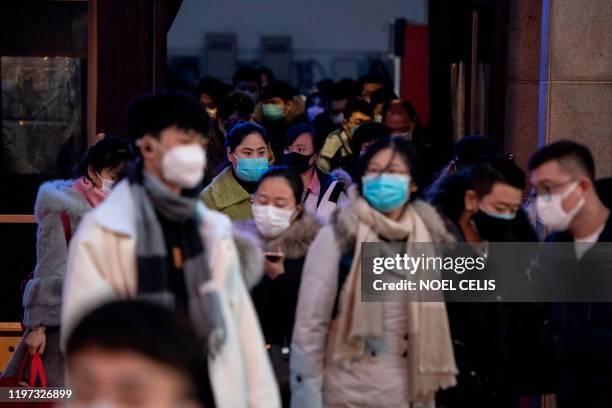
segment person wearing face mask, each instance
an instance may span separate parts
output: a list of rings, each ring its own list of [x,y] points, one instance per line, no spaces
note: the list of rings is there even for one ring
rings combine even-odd
[[[204,391],[208,381],[205,375],[206,364],[200,342],[187,322],[175,313],[151,302],[126,300],[112,302],[101,306],[85,316],[76,326],[67,343],[66,357],[68,383],[74,394],[65,408],[128,408],[135,407],[162,408],[207,408],[213,406]]]
[[[369,74],[362,75],[358,80],[358,85],[360,92],[360,98],[364,100],[369,103],[371,103],[371,96],[374,92],[385,88],[384,81],[380,77],[375,74]]]
[[[368,103],[362,100],[352,99],[347,104],[343,113],[344,117],[341,127],[328,135],[325,140],[317,162],[319,168],[326,172],[330,172],[335,169],[340,168],[346,170],[352,162],[354,153],[351,145],[353,135],[356,130],[361,124],[372,122],[372,108]]]
[[[354,155],[352,162],[348,167],[350,174],[354,175],[358,169],[359,158],[364,155],[368,148],[378,140],[383,139],[390,136],[390,129],[381,123],[373,122],[369,123],[365,123],[357,128],[351,141],[352,143],[352,149],[355,153],[360,152]]]
[[[275,166],[268,170],[262,177],[254,197],[253,209],[254,221],[240,222],[235,223],[235,227],[256,237],[265,256],[264,265],[265,274],[253,288],[251,292],[253,300],[272,359],[281,391],[284,407],[289,405],[288,359],[302,268],[307,250],[320,228],[320,224],[311,215],[304,211],[301,202],[303,185],[299,176],[290,168],[283,166]]]
[[[268,132],[270,139],[270,143],[274,159],[277,160],[283,155],[283,146],[284,136],[288,128],[294,124],[303,123],[307,123],[307,118],[304,111],[304,103],[301,97],[297,95],[295,89],[288,83],[284,81],[274,81],[267,86],[261,97],[261,103],[256,106],[254,116],[254,120],[265,128]]]
[[[217,175],[202,193],[202,200],[210,208],[224,213],[234,221],[252,219],[251,205],[252,201],[252,195],[255,191],[260,177],[268,169],[269,157],[268,148],[269,138],[266,130],[255,123],[240,121],[230,130],[226,138],[226,149],[227,167]]]
[[[322,221],[326,222],[333,211],[339,206],[343,205],[348,199],[344,191],[351,182],[350,177],[339,169],[329,174],[321,171],[316,164],[321,146],[313,128],[307,124],[299,124],[289,128],[285,137],[285,151],[280,163],[292,168],[300,175],[304,186],[303,193],[300,200],[304,207],[305,211]]]
[[[103,201],[110,192],[118,175],[134,155],[128,142],[116,136],[99,134],[97,142],[89,148],[76,170],[74,180],[56,180],[43,183],[39,188],[34,208],[37,225],[37,240],[36,245],[37,261],[33,274],[26,284],[23,296],[24,315],[23,324],[26,330],[22,339],[2,373],[3,377],[17,377],[20,364],[27,355],[40,354],[45,367],[49,386],[63,386],[63,358],[61,354],[59,341],[60,321],[59,317],[62,304],[61,290],[65,275],[69,241],[84,215]],[[26,370],[24,381],[29,379],[29,370]]]
[[[444,303],[434,302],[397,303],[393,302],[360,302],[361,262],[361,243],[366,242],[395,242],[408,244],[412,242],[454,242],[454,237],[447,231],[441,218],[432,206],[414,197],[418,192],[420,176],[420,160],[414,147],[403,138],[386,138],[373,144],[361,159],[356,188],[351,193],[351,204],[336,211],[330,223],[321,229],[308,251],[303,268],[290,356],[292,407],[407,407],[415,403],[426,407],[435,406],[434,398],[439,389],[454,386],[457,373]]]
[[[403,137],[412,142],[417,149],[425,164],[424,173],[424,189],[432,182],[434,170],[440,165],[438,158],[433,151],[432,142],[428,137],[425,130],[420,126],[420,122],[416,111],[412,104],[407,100],[398,99],[387,102],[383,105],[381,113],[382,119],[382,123],[389,127],[393,136]]]
[[[71,243],[63,294],[61,339],[64,346],[82,316],[96,307],[114,299],[141,299],[168,307],[189,321],[199,340],[206,357],[209,384],[204,390],[218,407],[235,406],[280,407],[280,398],[255,312],[243,276],[245,266],[241,263],[230,220],[227,216],[204,206],[199,198],[206,158],[205,146],[208,121],[201,105],[187,94],[159,92],[135,100],[127,110],[129,135],[138,147],[140,155],[129,167],[125,177],[114,189],[108,199],[85,217]]]
[[[612,218],[609,210],[601,201],[595,188],[595,164],[589,148],[570,140],[562,140],[543,147],[534,154],[529,162],[530,178],[537,194],[536,205],[538,220],[552,233],[546,240],[553,243],[568,242],[572,248],[559,255],[559,246],[545,246],[539,258],[541,264],[548,266],[547,271],[554,271],[553,278],[566,286],[566,292],[572,293],[572,289],[587,285],[594,290],[610,291],[609,280],[612,270],[609,265],[597,260],[610,259],[610,254],[601,243],[612,241]],[[603,302],[588,303],[551,303],[551,314],[552,330],[550,337],[554,341],[555,365],[558,369],[557,399],[559,407],[593,407],[612,406],[612,396],[609,391],[612,384],[612,374],[608,369],[598,369],[612,365],[612,324],[609,319],[612,314],[612,304]],[[534,277],[539,278],[539,273],[535,270]]]
[[[382,111],[384,104],[393,100],[398,99],[397,95],[391,90],[386,88],[382,88],[372,92],[370,99],[370,104],[373,106],[374,122],[382,123],[383,119],[382,115]]]
[[[333,84],[330,90],[330,101],[329,118],[332,123],[338,128],[341,126],[344,120],[344,111],[348,102],[349,98],[349,91],[347,90],[339,84]]]
[[[533,303],[486,303],[448,302],[447,307],[455,353],[459,370],[458,386],[439,394],[438,402],[444,406],[454,407],[491,406],[501,407],[518,405],[519,395],[546,395],[552,393],[553,373],[548,364],[551,360],[550,345],[539,319],[544,314],[540,305]],[[525,182],[525,174],[514,162],[501,155],[485,155],[470,166],[439,181],[434,189],[428,191],[428,199],[444,217],[449,229],[455,233],[458,240],[472,243],[491,242],[537,242],[537,236],[526,214],[521,207],[521,203]],[[502,254],[498,244],[490,244],[488,251],[487,271],[491,272],[505,262],[511,262],[517,271],[512,280],[526,280],[526,274],[532,258],[525,253],[508,260],[508,246]],[[520,258],[525,260],[523,264],[518,264]]]

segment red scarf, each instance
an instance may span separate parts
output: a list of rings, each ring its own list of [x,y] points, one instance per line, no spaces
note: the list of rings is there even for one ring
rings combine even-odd
[[[83,196],[92,207],[96,207],[100,203],[106,198],[107,194],[102,191],[93,184],[90,180],[85,177],[80,177],[73,183],[73,188]]]

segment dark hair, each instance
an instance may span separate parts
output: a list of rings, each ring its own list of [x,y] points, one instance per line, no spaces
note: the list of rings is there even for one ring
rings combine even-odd
[[[385,84],[384,80],[377,75],[372,73],[368,73],[368,74],[363,75],[357,80],[360,92],[363,92],[363,88],[365,84],[370,83],[374,83],[383,85],[384,88]]]
[[[334,85],[335,87],[333,80],[329,79],[330,78],[326,78],[316,83],[316,87],[318,91],[328,96],[328,97],[331,96],[334,90]]]
[[[345,120],[349,120],[353,113],[358,112],[362,113],[367,116],[373,117],[373,109],[371,105],[365,101],[358,99],[349,99],[343,111]]]
[[[130,144],[124,139],[114,135],[108,135],[98,141],[87,150],[84,156],[81,160],[75,172],[75,177],[80,177],[84,176],[89,178],[88,169],[90,165],[95,172],[99,173],[104,169],[116,169],[121,166],[130,162],[134,157],[134,152]]]
[[[240,92],[233,92],[219,100],[218,108],[218,117],[223,121],[228,120],[232,113],[238,112],[238,116],[242,119],[247,120],[249,119],[254,110],[254,104],[251,98],[245,94]]]
[[[203,94],[207,94],[212,98],[213,103],[218,104],[220,99],[230,93],[232,89],[230,85],[216,78],[210,76],[206,76],[200,80],[196,88],[196,94],[199,98]]]
[[[420,123],[419,120],[418,115],[413,105],[407,100],[400,99],[391,100],[386,102],[383,106],[381,114],[383,121],[392,106],[400,106],[406,114],[418,127]]]
[[[525,188],[525,172],[511,160],[501,155],[490,155],[484,157],[469,170],[468,177],[468,188],[474,190],[478,197],[483,197],[490,193],[493,187],[496,182],[504,183],[521,190]]]
[[[183,130],[192,130],[206,136],[209,129],[209,118],[201,104],[192,97],[184,93],[162,91],[138,98],[131,103],[128,109],[128,125],[129,139],[133,142],[148,134],[154,137],[158,138],[161,132],[170,127],[175,126]]]
[[[465,168],[473,165],[485,156],[500,153],[492,140],[487,137],[478,135],[471,135],[461,138],[455,145],[455,165],[460,168]]]
[[[266,67],[262,67],[258,70],[260,71],[260,75],[262,74],[266,76],[270,82],[275,80],[276,79],[274,73],[270,68]]]
[[[337,82],[336,85],[337,89],[342,93],[348,98],[358,98],[361,94],[361,90],[358,83],[354,80],[349,78],[344,78]]]
[[[394,154],[399,154],[409,168],[411,177],[419,189],[422,187],[422,166],[421,159],[416,149],[412,143],[401,137],[388,137],[377,141],[367,149],[366,153],[359,159],[355,176],[356,181],[360,192],[362,192],[362,177],[365,175],[368,164],[375,155],[382,150],[389,148],[393,150]]]
[[[234,152],[238,145],[240,145],[245,138],[252,133],[256,133],[260,134],[265,143],[268,144],[269,142],[269,136],[267,131],[261,126],[253,122],[239,121],[227,132],[225,144],[226,148],[229,146],[230,152]]]
[[[262,92],[260,100],[265,102],[270,99],[277,97],[281,98],[284,102],[290,101],[296,94],[295,90],[288,82],[284,81],[274,81],[270,82]]]
[[[258,187],[262,184],[264,180],[271,178],[284,178],[292,189],[296,202],[296,204],[300,204],[304,188],[302,179],[292,168],[285,166],[273,166],[266,171],[261,177],[258,182]]]
[[[399,98],[397,96],[391,89],[386,88],[382,88],[373,92],[370,97],[371,101],[371,104],[373,108],[377,105],[381,103],[385,103]]]
[[[385,138],[390,136],[391,130],[386,126],[380,123],[376,123],[366,123],[358,127],[355,132],[351,140],[352,148],[355,154],[359,154],[363,144]]]
[[[546,162],[553,160],[562,161],[571,161],[585,171],[589,178],[595,182],[595,166],[593,158],[589,148],[581,144],[568,140],[561,140],[545,146],[536,152],[531,158],[528,165],[530,171],[534,170]]]
[[[313,145],[315,152],[319,152],[322,146],[322,140],[316,137],[314,127],[307,123],[301,123],[292,126],[288,129],[285,135],[284,144],[285,147],[289,146],[294,143],[297,138],[301,135],[305,133],[310,133],[312,139]]]
[[[237,84],[241,82],[255,82],[261,88],[261,75],[259,70],[254,67],[250,66],[243,66],[238,68],[235,73],[232,79],[232,84],[235,88]]]
[[[207,381],[205,354],[201,343],[197,338],[189,325],[184,319],[167,309],[149,302],[123,300],[107,303],[88,314],[77,324],[68,339],[66,353],[69,360],[75,353],[92,348],[100,348],[111,351],[133,351],[174,370],[191,383],[192,395],[202,401],[206,400],[203,390],[207,387]]]

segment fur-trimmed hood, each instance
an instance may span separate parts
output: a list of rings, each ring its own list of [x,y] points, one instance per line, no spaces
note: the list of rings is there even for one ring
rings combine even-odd
[[[353,212],[352,205],[338,208],[332,215],[330,222],[333,226],[335,236],[339,247],[342,252],[349,251],[354,247],[359,221],[355,213]],[[412,207],[422,219],[427,228],[430,232],[433,242],[440,242],[451,243],[456,241],[454,235],[446,229],[444,220],[433,206],[422,200],[418,199],[409,203]]]
[[[319,230],[322,226],[320,222],[306,212],[301,217],[291,224],[290,227],[277,237],[270,239],[263,237],[259,232],[254,221],[240,221],[234,223],[235,229],[238,229],[243,234],[248,234],[259,242],[259,247],[264,251],[275,251],[279,246],[282,250],[286,259],[297,259],[305,256],[312,242],[315,238]]]
[[[53,180],[44,183],[39,187],[34,210],[38,222],[41,222],[41,217],[50,212],[58,213],[62,211],[66,212],[71,216],[76,217],[80,217],[92,208],[83,196],[73,188],[74,180]]]

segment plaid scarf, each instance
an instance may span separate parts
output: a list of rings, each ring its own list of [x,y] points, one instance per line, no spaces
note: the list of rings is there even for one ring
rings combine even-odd
[[[163,231],[156,215],[156,211],[171,221],[183,224],[183,268],[188,299],[188,314],[195,332],[206,346],[208,353],[212,356],[216,355],[225,341],[226,331],[219,294],[213,283],[207,256],[199,229],[201,221],[196,210],[197,196],[191,197],[180,196],[172,192],[157,178],[142,170],[139,166],[135,166],[127,175],[136,209],[136,248],[138,275],[138,298],[156,302],[171,308],[175,308],[175,296],[170,290],[166,258],[167,254]]]

